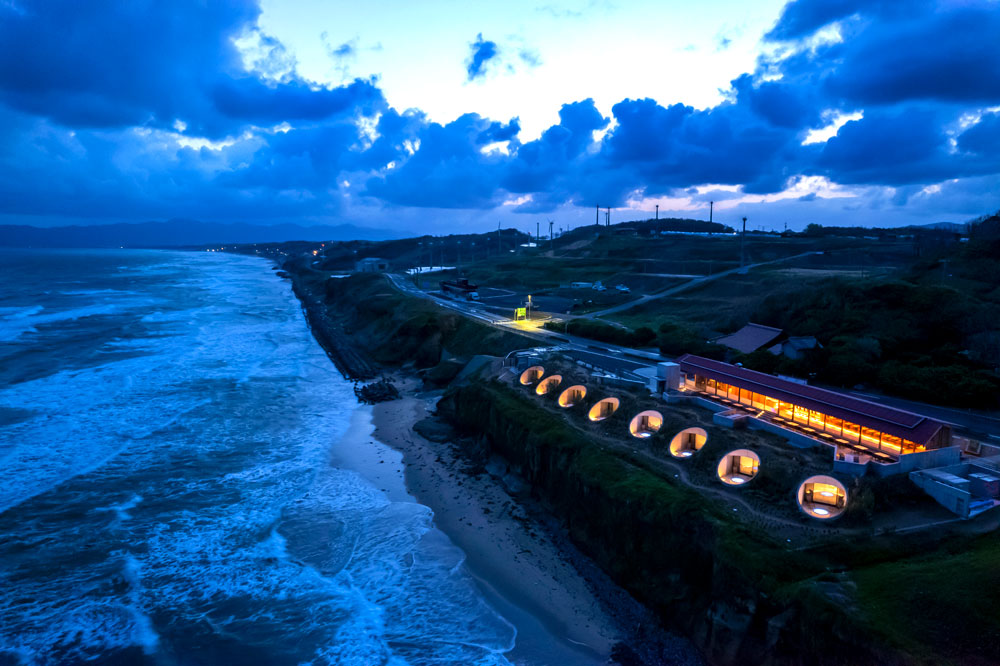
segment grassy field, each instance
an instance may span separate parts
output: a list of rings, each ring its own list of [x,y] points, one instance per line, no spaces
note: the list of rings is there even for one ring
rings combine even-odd
[[[689,325],[702,329],[706,335],[721,334],[738,328],[749,321],[752,315],[766,298],[785,293],[792,293],[810,284],[819,284],[830,278],[825,274],[818,275],[790,273],[786,270],[771,268],[754,269],[743,275],[735,274],[694,287],[679,294],[654,300],[624,311],[608,315],[608,319],[633,328],[641,326],[655,327],[665,320],[682,320]]]
[[[919,553],[903,561],[888,562],[856,571],[853,575],[858,587],[857,598],[860,609],[878,630],[895,645],[931,663],[970,664],[995,664],[1000,657],[1000,613],[997,609],[997,592],[1000,588],[1000,534],[995,532],[972,540],[958,539],[927,553]]]

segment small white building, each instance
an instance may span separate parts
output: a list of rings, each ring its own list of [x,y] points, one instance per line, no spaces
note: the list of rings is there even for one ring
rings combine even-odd
[[[389,271],[390,265],[387,260],[379,258],[370,257],[356,261],[355,272],[385,272]]]

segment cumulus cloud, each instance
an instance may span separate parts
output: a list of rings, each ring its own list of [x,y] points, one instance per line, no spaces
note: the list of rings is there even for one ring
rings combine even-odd
[[[334,114],[354,105],[354,95],[364,105],[380,98],[381,92],[364,80],[338,90],[320,90],[287,71],[275,82],[275,59],[283,59],[281,45],[265,35],[256,41],[265,77],[246,72],[243,57],[234,41],[255,31],[260,8],[251,0],[226,3],[83,3],[55,0],[26,4],[22,12],[8,4],[0,7],[0,102],[10,107],[45,117],[69,127],[116,128],[135,126],[169,128],[180,119],[192,134],[216,138],[241,131],[248,124],[267,124],[282,116],[289,120]],[[282,69],[290,67],[286,57]]]
[[[704,109],[646,99],[622,99],[606,117],[590,99],[562,104],[558,121],[533,140],[522,143],[518,118],[503,122],[470,112],[448,123],[432,122],[422,111],[393,109],[374,79],[357,79],[335,88],[304,80],[280,43],[258,31],[259,7],[248,0],[223,4],[130,4],[28,3],[22,12],[0,4],[0,215],[289,219],[337,214],[347,206],[482,210],[500,207],[530,213],[580,206],[617,206],[646,197],[729,198],[774,206],[774,196],[788,196],[782,206],[843,212],[843,205],[802,189],[803,183],[822,182],[854,187],[865,196],[851,206],[919,206],[930,212],[958,203],[963,195],[979,204],[995,199],[1000,173],[1000,50],[992,45],[1000,26],[996,4],[983,1],[906,3],[852,0],[792,0],[767,35],[774,44],[753,70],[734,79],[723,103]],[[472,45],[466,71],[471,81],[482,77],[501,50],[480,34]],[[826,141],[805,141],[835,117],[851,117]],[[330,48],[333,56],[349,59],[356,43]]]

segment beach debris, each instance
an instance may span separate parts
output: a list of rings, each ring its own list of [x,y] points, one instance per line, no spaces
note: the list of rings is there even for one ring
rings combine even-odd
[[[382,402],[394,400],[399,398],[399,392],[392,382],[387,379],[383,379],[376,382],[361,386],[355,385],[354,390],[359,402],[366,404],[374,404]]]

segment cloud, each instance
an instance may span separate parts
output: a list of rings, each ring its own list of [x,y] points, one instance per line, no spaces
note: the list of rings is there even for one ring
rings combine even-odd
[[[875,4],[874,0],[793,0],[784,7],[774,27],[765,36],[772,40],[793,40],[807,36],[832,23],[850,16],[861,9]]]
[[[522,142],[518,117],[503,122],[471,112],[449,122],[434,122],[418,109],[393,109],[375,79],[354,79],[332,88],[299,77],[294,56],[256,26],[260,11],[255,3],[136,5],[109,2],[98,7],[69,2],[26,3],[23,13],[0,4],[0,215],[106,219],[183,217],[264,220],[321,219],[354,211],[430,210],[466,221],[485,210],[534,213],[626,204],[649,197],[750,206],[752,211],[795,211],[827,221],[850,205],[854,211],[921,210],[940,215],[950,209],[966,214],[1000,205],[1000,49],[986,47],[1000,30],[995,2],[792,1],[767,35],[775,42],[753,70],[734,78],[721,104],[703,109],[649,99],[624,99],[602,112],[591,98],[561,105],[557,121],[532,141]],[[539,56],[528,48],[501,48],[477,35],[466,67],[469,81],[481,78],[505,56],[533,67]],[[858,194],[848,203],[802,185],[820,181]],[[328,47],[332,57],[349,60],[358,48],[355,41]],[[827,140],[805,142],[815,131],[850,116]]]
[[[486,71],[486,67],[489,62],[498,56],[499,51],[496,42],[485,40],[480,32],[477,36],[476,41],[471,44],[471,53],[466,65],[466,69],[469,82],[485,75]]]
[[[24,11],[15,11],[13,4],[0,7],[0,102],[12,108],[48,118],[70,128],[120,128],[137,126],[166,129],[180,119],[193,135],[216,138],[242,131],[249,124],[268,124],[280,116],[314,118],[351,106],[353,94],[365,105],[379,95],[369,84],[356,82],[335,91],[326,89],[309,96],[311,85],[294,74],[294,62],[275,39],[260,34],[255,27],[260,10],[252,0],[238,0],[228,3],[86,3],[55,0],[24,4]],[[235,41],[244,40],[253,50],[250,59],[259,69],[249,73]]]
[[[962,133],[957,140],[957,147],[964,152],[973,153],[986,157],[995,157],[1000,154],[1000,112],[991,112],[983,115],[978,122]]]
[[[527,48],[523,48],[517,53],[522,62],[530,67],[537,67],[541,65],[541,59],[540,55],[537,51]]]
[[[351,41],[345,42],[336,47],[330,49],[329,51],[331,56],[338,59],[352,56],[356,54],[357,50],[357,40],[353,40]]]

